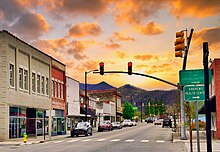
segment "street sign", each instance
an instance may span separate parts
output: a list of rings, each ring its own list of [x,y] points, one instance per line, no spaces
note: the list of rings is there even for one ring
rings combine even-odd
[[[203,84],[204,84],[204,70],[202,69],[197,69],[193,70],[180,70],[179,73],[179,78],[180,86],[190,85]],[[209,68],[209,83],[211,83],[212,78],[211,71]]]
[[[205,91],[204,86],[184,86],[184,100],[187,101],[204,101],[205,99]]]

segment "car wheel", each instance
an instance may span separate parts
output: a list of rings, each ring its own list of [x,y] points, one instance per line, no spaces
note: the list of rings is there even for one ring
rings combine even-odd
[[[92,136],[92,131],[91,129],[90,136]]]
[[[85,136],[88,136],[88,129],[85,134]]]

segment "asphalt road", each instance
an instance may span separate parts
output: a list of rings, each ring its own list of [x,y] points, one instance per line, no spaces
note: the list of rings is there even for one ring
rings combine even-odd
[[[108,131],[94,133],[93,136],[89,136],[85,137],[84,136],[76,137],[72,138],[72,137],[62,139],[43,143],[29,145],[11,146],[5,146],[1,148],[2,152],[43,152],[182,152],[187,151],[183,143],[172,143],[172,130],[169,128],[163,128],[160,126],[155,126],[151,124],[142,123],[137,126],[131,127],[126,127],[120,130]]]

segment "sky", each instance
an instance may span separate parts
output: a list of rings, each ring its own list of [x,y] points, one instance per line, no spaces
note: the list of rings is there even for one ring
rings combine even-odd
[[[182,68],[183,62],[183,58],[179,58],[175,57],[174,41],[176,40],[175,33],[182,30],[187,30],[187,36],[189,36],[190,31],[193,27],[194,31],[188,55],[187,65],[186,69],[199,69],[203,68],[203,47],[202,49],[203,42],[209,42],[210,59],[220,58],[220,0],[198,0],[194,1],[190,0],[0,0],[0,30],[7,30],[19,38],[60,61],[66,65],[66,75],[84,84],[84,72],[99,69],[99,63],[104,61],[104,71],[127,71],[127,63],[132,62],[133,66],[132,68],[133,72],[141,73],[156,77],[177,84],[179,80],[179,72]],[[130,84],[134,86],[148,90],[162,89],[166,90],[175,89],[175,87],[156,80],[145,77],[123,74],[107,74],[102,75],[91,73],[88,74],[88,83],[95,84],[104,81],[116,87],[119,87],[125,84]]]

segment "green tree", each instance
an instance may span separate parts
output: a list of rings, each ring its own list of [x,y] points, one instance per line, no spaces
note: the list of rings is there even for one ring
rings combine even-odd
[[[134,110],[132,104],[126,101],[124,105],[123,112],[123,118],[126,119],[132,119],[134,116]]]
[[[147,103],[145,111],[145,115],[150,116],[155,114],[155,110],[153,104],[151,100],[151,98],[149,98]]]

